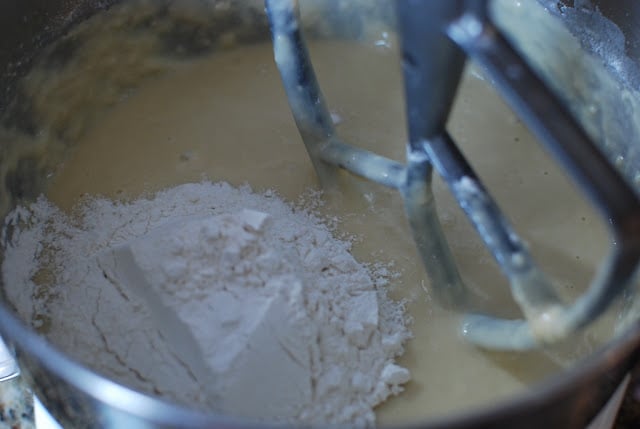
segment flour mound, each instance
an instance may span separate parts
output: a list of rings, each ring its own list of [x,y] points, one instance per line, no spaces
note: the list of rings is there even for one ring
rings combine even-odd
[[[394,363],[409,335],[403,305],[388,299],[382,287],[389,280],[351,256],[349,242],[334,238],[330,230],[311,212],[292,208],[272,193],[257,195],[247,187],[234,188],[224,183],[204,183],[182,185],[156,194],[154,198],[120,204],[100,198],[87,201],[71,219],[43,198],[27,208],[18,208],[8,217],[3,239],[7,243],[3,271],[9,300],[21,315],[65,351],[104,374],[133,388],[218,412],[263,420],[313,424],[348,423],[363,426],[375,423],[373,408],[391,395],[401,392],[410,372]]]

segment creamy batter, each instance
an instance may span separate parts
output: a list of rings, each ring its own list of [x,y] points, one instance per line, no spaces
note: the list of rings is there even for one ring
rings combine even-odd
[[[259,189],[274,188],[292,200],[314,183],[313,172],[292,120],[272,59],[271,46],[267,44],[216,55],[181,66],[165,77],[148,83],[123,103],[103,116],[85,135],[52,183],[48,197],[63,207],[70,207],[80,194],[132,195],[206,177],[238,184],[246,182]],[[520,355],[490,355],[473,348],[457,337],[457,316],[444,311],[431,301],[425,276],[405,224],[399,196],[373,185],[357,185],[344,197],[337,196],[336,209],[326,209],[341,216],[343,229],[362,237],[356,253],[364,260],[378,258],[394,260],[403,276],[395,294],[413,299],[410,310],[415,320],[413,328],[414,337],[402,362],[412,368],[413,380],[405,394],[380,408],[380,422],[417,418],[495,399],[520,389],[524,385],[558,368],[545,356],[535,353]],[[585,280],[590,273],[588,263],[598,256],[597,236],[581,234],[581,227],[592,225],[591,215],[578,198],[567,197],[572,192],[521,126],[480,79],[468,77],[453,121],[453,131],[495,189],[496,196],[506,203],[516,223],[527,229],[532,243],[541,245],[543,259],[555,260],[555,267],[571,286]],[[365,46],[328,43],[314,46],[312,52],[329,105],[343,119],[338,129],[344,139],[401,159],[405,140],[400,76],[397,63],[389,52]],[[448,198],[446,192],[438,185],[438,197],[446,229],[467,280],[486,293],[506,287],[465,220]],[[497,297],[506,296],[506,288],[499,295],[488,298],[498,301],[504,313],[517,314]]]
[[[224,180],[236,185],[247,182],[257,190],[272,188],[293,201],[306,189],[316,185],[313,171],[294,124],[273,61],[271,44],[261,43],[162,65],[162,73],[155,73],[78,133],[71,155],[56,170],[48,189],[47,198],[69,211],[82,195],[102,195],[114,198],[128,198],[205,177],[214,181]],[[606,321],[578,338],[565,350],[504,354],[482,352],[458,337],[459,316],[441,308],[431,297],[430,288],[404,218],[400,195],[375,185],[345,178],[342,193],[328,195],[324,212],[340,216],[340,230],[359,237],[354,253],[362,261],[393,261],[401,276],[391,290],[394,297],[410,299],[409,311],[413,318],[413,338],[399,364],[411,369],[412,379],[401,396],[388,401],[378,409],[378,423],[414,421],[491,402],[514,393],[560,369],[562,365],[592,350],[602,335],[610,336],[611,328]],[[591,210],[490,87],[475,71],[467,72],[450,124],[450,131],[522,235],[526,237],[541,265],[559,279],[560,294],[572,298],[586,286],[608,243],[604,229]],[[400,69],[392,39],[376,45],[325,41],[311,45],[311,54],[327,101],[338,122],[337,132],[346,141],[402,161],[404,155],[405,127]],[[445,230],[465,280],[494,307],[497,315],[515,317],[520,316],[494,263],[443,185],[436,179],[435,192]]]

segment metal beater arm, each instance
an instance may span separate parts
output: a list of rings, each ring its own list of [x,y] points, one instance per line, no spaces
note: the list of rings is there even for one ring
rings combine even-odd
[[[331,180],[330,169],[341,167],[364,177],[400,190],[419,250],[435,291],[443,303],[459,308],[471,306],[469,294],[461,279],[439,223],[430,186],[432,167],[441,175],[509,280],[513,296],[522,309],[525,320],[506,320],[471,314],[466,316],[463,330],[466,337],[479,346],[496,349],[521,350],[561,340],[598,317],[628,284],[634,273],[640,256],[640,202],[633,190],[606,159],[556,97],[537,76],[492,23],[487,12],[487,0],[396,0],[399,32],[401,36],[409,134],[407,166],[340,142],[335,134],[300,32],[295,0],[266,0],[272,28],[276,60],[298,128],[323,185]],[[568,308],[560,301],[549,280],[537,267],[526,247],[509,224],[446,130],[446,124],[467,56],[484,66],[500,92],[599,209],[610,226],[614,242],[607,262],[601,267],[587,292]]]
[[[271,26],[275,58],[296,124],[322,186],[327,187],[332,185],[338,168],[343,168],[357,175],[400,191],[404,195],[405,206],[418,248],[434,287],[435,294],[440,302],[460,310],[466,307],[468,293],[460,277],[438,219],[431,187],[432,167],[424,153],[409,153],[407,166],[362,149],[341,142],[335,132],[328,109],[318,85],[308,52],[301,33],[296,0],[266,0],[266,7]]]
[[[602,153],[555,95],[533,71],[490,20],[487,0],[447,1],[398,0],[399,31],[403,41],[403,59],[411,144],[423,145],[433,165],[446,182],[510,281],[512,292],[527,320],[503,320],[479,315],[467,316],[465,324],[465,334],[472,342],[485,347],[501,349],[523,349],[531,347],[537,342],[551,342],[559,340],[589,323],[601,314],[616,296],[628,286],[636,270],[640,254],[640,202],[635,192]],[[588,291],[569,307],[565,307],[554,295],[552,284],[536,266],[526,248],[513,232],[470,167],[445,131],[411,124],[416,121],[439,122],[443,128],[447,116],[434,117],[431,107],[424,108],[422,104],[439,103],[432,87],[442,83],[452,97],[453,76],[459,76],[459,60],[454,52],[467,55],[483,67],[501,94],[599,210],[610,229],[613,241],[609,257],[600,268]],[[444,50],[455,60],[449,60],[451,70],[436,65]],[[426,72],[429,80],[417,80],[414,76],[417,67]]]

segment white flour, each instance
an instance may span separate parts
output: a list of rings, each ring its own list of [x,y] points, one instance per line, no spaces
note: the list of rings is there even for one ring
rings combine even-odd
[[[17,209],[10,215],[3,239],[7,244],[3,271],[8,297],[25,320],[30,321],[66,352],[101,372],[136,389],[226,413],[269,420],[312,423],[345,422],[362,425],[374,423],[373,407],[399,391],[409,378],[409,371],[394,364],[394,358],[403,351],[402,344],[409,337],[403,306],[388,299],[382,289],[389,275],[384,269],[363,266],[349,254],[350,243],[334,238],[328,228],[306,210],[293,209],[273,194],[256,195],[247,188],[236,189],[224,183],[204,183],[184,185],[158,193],[153,199],[141,199],[125,205],[102,199],[88,200],[71,219],[42,198],[30,207]]]

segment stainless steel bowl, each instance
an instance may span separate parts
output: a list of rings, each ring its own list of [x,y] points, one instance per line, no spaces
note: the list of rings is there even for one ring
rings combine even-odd
[[[20,321],[5,305],[0,305],[0,334],[15,351],[24,377],[53,415],[66,427],[163,428],[178,427],[195,428],[270,427],[227,417],[201,413],[167,403],[133,391],[106,379],[70,359]],[[442,419],[426,421],[412,427],[431,428],[557,428],[583,428],[604,404],[624,376],[640,358],[640,324],[636,324],[601,350],[578,365],[533,387],[529,390],[508,400],[471,412],[463,411]],[[114,4],[116,0],[28,0],[16,1],[2,0],[0,6],[0,111],[4,112],[17,96],[15,82],[27,71],[39,52],[80,21]],[[21,199],[32,197],[40,192],[46,172],[42,165],[25,158],[10,166],[5,165],[8,172],[3,176],[6,193],[0,193],[0,207],[11,208]],[[627,37],[629,55],[636,55],[640,50],[640,33],[636,24],[640,18],[640,2],[630,1],[604,1],[598,2],[604,14],[619,24]],[[388,1],[379,8],[364,1],[367,11],[359,19],[385,19],[388,13]],[[333,21],[333,30],[345,36],[353,36],[353,20],[343,18]],[[11,118],[28,133],[31,125],[27,105]],[[258,16],[252,24],[258,38],[266,35],[266,19]],[[0,158],[0,166],[8,160]]]

